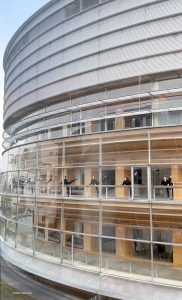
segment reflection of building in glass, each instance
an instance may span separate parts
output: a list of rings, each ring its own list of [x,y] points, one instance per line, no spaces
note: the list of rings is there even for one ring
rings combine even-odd
[[[180,24],[182,12],[182,1],[167,0],[163,1],[123,1],[80,0],[76,1],[51,1],[36,13],[22,25],[9,42],[4,57],[5,84],[4,123],[4,151],[3,156],[1,238],[2,255],[16,265],[36,274],[61,283],[105,295],[112,295],[121,299],[149,299],[149,293],[155,299],[161,299],[172,292],[173,298],[182,299],[182,207],[182,78],[181,41],[182,35],[176,24]],[[160,185],[164,177],[172,177],[169,186]],[[131,181],[131,185],[122,185],[125,176]],[[68,185],[63,182],[66,175],[68,182],[78,179]],[[97,181],[90,185],[93,175]],[[54,268],[54,275],[50,269],[50,262]]]

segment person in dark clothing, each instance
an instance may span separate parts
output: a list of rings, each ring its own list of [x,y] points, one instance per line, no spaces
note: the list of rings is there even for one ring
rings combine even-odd
[[[77,178],[73,180],[69,181],[68,182],[66,175],[64,178],[64,184],[66,187],[67,191],[67,195],[69,198],[69,187],[66,185],[69,185],[75,181],[77,180]],[[62,184],[62,180],[61,183],[59,184]]]
[[[122,185],[131,185],[131,182],[128,177],[125,177],[123,182]]]
[[[130,181],[128,177],[124,177],[124,181],[123,181],[122,185],[127,185],[131,186],[131,181]],[[131,195],[131,187],[130,188],[130,197]]]
[[[19,185],[21,190],[21,194],[24,194],[24,188],[26,183],[24,179],[19,179]]]
[[[31,191],[32,196],[34,191],[34,187],[35,183],[33,182],[32,182],[31,178],[28,178],[27,185],[29,185],[29,190],[31,190]]]
[[[91,181],[89,185],[98,185],[98,182],[94,175],[93,174]],[[99,193],[98,187],[96,187],[97,197]]]
[[[165,175],[163,179],[164,180],[162,180],[160,185],[163,186],[169,186],[170,184],[170,179],[169,181]],[[169,190],[170,189],[166,188],[167,196],[169,200]],[[171,179],[171,176],[170,177]]]

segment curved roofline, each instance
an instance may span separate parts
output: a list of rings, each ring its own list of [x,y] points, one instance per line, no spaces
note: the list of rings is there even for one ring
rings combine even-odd
[[[7,45],[4,53],[3,62],[3,67],[5,71],[5,67],[8,54],[10,49],[12,45],[12,44],[22,30],[23,29],[34,19],[41,13],[48,8],[60,0],[49,0],[49,2],[47,3],[30,16],[17,30],[13,35]]]

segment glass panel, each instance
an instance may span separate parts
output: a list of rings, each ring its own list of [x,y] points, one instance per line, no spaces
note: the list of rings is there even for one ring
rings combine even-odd
[[[167,279],[170,280],[170,284],[175,284],[177,280],[177,282],[181,281],[181,264],[182,246],[181,248],[182,240],[182,232],[181,228],[182,216],[181,209],[179,205],[172,205],[156,204],[152,204],[153,242],[153,246],[154,268],[154,281],[156,282]]]
[[[26,185],[27,177],[27,172],[25,171],[19,171],[19,177],[18,182],[19,186],[18,190],[18,194],[24,194],[24,190]],[[16,187],[16,181],[15,183],[15,189]]]
[[[138,274],[142,279],[145,274],[147,280],[151,280],[150,249],[150,210],[149,204],[143,203],[142,207],[137,207],[134,203],[108,202],[102,202],[102,267],[108,269],[120,272],[125,272],[125,277],[127,273]]]
[[[28,198],[29,197],[19,197],[18,200],[17,217],[17,221],[21,222],[28,225],[33,225],[33,216],[34,206],[34,202],[33,200]]]
[[[37,194],[43,196],[48,196],[49,194],[54,195],[60,194],[59,178],[61,178],[62,170],[57,168],[54,168],[50,169],[42,169],[38,170],[37,187]]]
[[[43,229],[36,227],[35,231],[39,233],[38,234],[36,237],[35,244],[35,255],[42,258],[46,259],[51,260],[58,263],[60,262],[60,250],[61,250],[60,246],[61,240],[61,234],[60,232],[56,230],[52,230],[44,229],[44,232]]]
[[[8,169],[9,171],[13,171],[18,169],[19,165],[19,147],[15,148],[14,148],[10,150],[9,149],[9,154]]]
[[[125,126],[125,128],[129,128],[142,127],[151,126],[152,124],[152,116],[150,115],[140,115],[142,116],[138,115],[140,116],[129,116],[124,118]]]
[[[72,235],[70,234],[63,234],[63,241],[62,258],[62,262],[66,264],[72,264]]]
[[[111,167],[103,167],[102,170],[102,199],[116,199],[114,198],[123,199],[131,199],[131,168],[129,167],[117,166],[113,168]]]
[[[55,103],[50,105],[48,102],[46,105],[46,112],[57,110],[58,110],[62,108],[66,108],[71,105],[70,100],[71,99],[67,99],[65,97],[63,102]]]
[[[179,127],[168,127],[166,128],[160,128],[160,130],[156,128],[157,129],[153,128],[151,130],[151,163],[155,164],[159,164],[163,163],[168,164],[175,163],[173,164],[178,164],[182,162],[182,147],[181,128]]]
[[[154,113],[153,119],[154,121],[154,126],[163,125],[175,125],[182,124],[182,112],[180,111],[168,111],[166,112]]]
[[[1,199],[1,212],[3,216],[6,216],[6,207],[7,203],[6,200],[6,196],[3,196],[2,194]]]
[[[85,200],[84,203],[83,202],[75,201],[71,203],[65,203],[64,206],[64,230],[72,232],[78,232],[82,237],[82,233],[87,234],[99,235],[99,203],[94,201],[91,205],[90,201],[86,202]],[[88,246],[84,243],[83,245],[83,249]],[[86,238],[86,236],[83,237]]]
[[[93,90],[90,94],[82,96],[83,95],[72,96],[71,103],[72,105],[76,105],[86,103],[93,103],[95,101],[102,100],[100,99],[105,99],[105,92],[100,92],[96,93],[96,90]]]
[[[1,179],[2,177],[2,193],[6,194],[8,191],[8,173],[3,173]]]
[[[111,119],[106,120],[106,130],[108,131],[112,131],[116,129],[115,119],[113,118]]]
[[[50,124],[50,126],[58,124],[65,123],[70,121],[70,113],[64,113],[66,114],[61,114],[50,118],[50,117],[45,120],[45,126],[49,126]]]
[[[145,82],[147,83],[140,83],[142,84],[136,83],[138,84],[117,88],[110,90],[107,91],[107,98],[113,98],[123,96],[129,95],[142,93],[147,92],[149,92],[151,89],[151,83],[149,82]]]
[[[83,267],[89,270],[89,269],[93,271],[99,271],[99,238],[94,236],[81,236],[75,235],[73,236],[74,242],[73,251],[73,258],[74,262],[73,263],[75,267]],[[83,250],[83,243],[84,245],[84,252],[79,250]]]
[[[181,278],[181,265],[179,262],[179,256],[181,259],[181,255],[180,255],[182,247],[178,246],[169,245],[165,245],[161,243],[162,244],[154,244],[153,248],[154,248],[153,252],[154,250],[155,259],[158,260],[154,262],[154,282],[166,282],[166,278],[168,280],[168,284],[175,285],[176,285],[180,284]],[[175,253],[179,253],[176,256]]]
[[[65,8],[65,18],[68,18],[77,13],[80,11],[80,1],[74,1],[74,2],[66,7]]]
[[[31,255],[33,254],[33,230],[32,226],[30,226],[24,223],[18,223],[17,226],[17,234],[16,238],[17,248],[18,249]]]
[[[111,114],[117,115],[126,112],[141,110],[145,110],[153,108],[152,107],[152,100],[148,99],[141,99],[139,102],[139,99],[135,100],[115,102],[113,103],[107,104],[107,115],[113,115]]]
[[[113,251],[116,250],[116,255],[108,255],[108,253],[105,251],[102,252],[102,268],[109,270],[114,270],[120,273],[122,276],[129,277],[132,275],[130,274],[137,275],[137,279],[146,279],[144,281],[151,280],[151,258],[150,243],[136,242],[126,240],[112,239],[107,238],[106,246],[109,250],[109,254]]]
[[[12,221],[7,220],[6,236],[6,242],[12,246],[13,247],[15,247],[15,243],[16,227],[16,223]]]
[[[105,131],[105,120],[94,120],[96,121],[92,121],[86,122],[84,124],[84,132],[82,127],[82,133],[92,133],[101,131]]]
[[[105,119],[101,119],[103,120],[100,120],[100,131],[105,131],[106,129],[105,128],[105,124],[106,120]]]
[[[66,125],[62,127],[62,136],[70,136],[70,125]]]
[[[41,168],[60,167],[62,166],[62,141],[58,140],[53,140],[55,141],[48,141],[41,143],[38,144],[38,167]]]
[[[144,164],[148,164],[148,134],[147,130],[143,129],[144,130],[136,130],[134,134],[133,131],[114,132],[105,134],[102,138],[102,164],[105,165],[127,165],[127,164],[131,165],[135,164],[137,165]]]
[[[9,158],[8,160],[9,155],[9,151],[6,151],[3,155],[3,172],[7,172],[8,170],[8,166]]]
[[[20,170],[31,169],[33,168],[34,170],[36,167],[36,144],[30,144],[32,145],[28,145],[20,147],[19,159],[20,161]]]
[[[37,140],[37,135],[35,134],[30,134],[32,135],[27,135],[27,143],[30,143],[38,141]]]
[[[102,256],[103,268],[115,270],[122,272],[137,274],[141,276],[145,275],[151,277],[150,254],[150,244],[142,242],[142,240],[150,241],[150,230],[148,229],[150,225],[150,214],[149,205],[145,204],[142,208],[138,208],[133,204],[131,206],[126,203],[102,203],[102,236],[104,236],[102,243]],[[140,257],[140,264],[134,257]],[[107,255],[112,253],[113,258]],[[122,237],[124,240],[117,239]],[[142,225],[145,228],[141,228]],[[146,260],[150,260],[146,262]]]
[[[152,207],[153,227],[153,240],[156,242],[181,244],[182,240],[181,238],[182,234],[181,221],[182,223],[182,214],[180,206],[176,205],[172,205],[174,206],[172,207],[162,204],[158,205],[153,203]]]
[[[86,188],[88,191],[88,187],[84,187],[84,169],[82,168],[70,168],[64,170],[64,174],[67,174],[63,176],[64,180],[61,179],[61,180],[59,183],[57,179],[54,180],[57,182],[55,182],[57,193],[58,194],[62,195],[62,186],[64,182],[64,187],[63,194],[64,196],[68,196],[76,198],[84,197],[85,194],[86,196]]]
[[[154,201],[171,200],[180,200],[181,198],[181,193],[182,189],[180,187],[181,183],[180,182],[180,175],[182,172],[182,167],[174,165],[176,166],[156,165],[158,166],[153,166],[151,170],[152,188],[152,196]]]
[[[52,139],[57,138],[62,136],[62,127],[60,127],[56,128],[50,129],[50,138]]]
[[[2,214],[8,218],[15,220],[16,218],[16,209],[17,201],[17,197],[13,197],[6,195],[8,196],[2,196],[1,203],[2,201],[1,206]]]
[[[78,111],[73,111],[72,114],[72,120],[73,122],[81,120],[80,119],[80,110],[76,110]]]
[[[84,10],[99,3],[99,0],[82,0],[82,9]]]
[[[103,237],[102,238],[102,252],[105,253],[112,254],[116,255],[116,239],[115,241],[116,233],[116,228],[115,226],[107,225],[103,225],[102,228],[102,236],[105,236]]]
[[[115,168],[103,168],[102,171],[102,179],[101,183],[102,187],[101,192],[102,190],[102,198],[104,199],[115,198],[115,180],[116,182]]]
[[[163,90],[173,88],[177,88],[182,87],[182,82],[181,78],[175,78],[167,79],[168,78],[161,80],[162,79],[157,80],[157,78],[154,83],[154,90]]]
[[[115,232],[116,232],[114,236],[109,236],[111,237],[131,239],[147,240],[150,241],[150,236],[149,232],[141,235],[136,235],[136,229],[145,229],[150,228],[150,211],[148,203],[143,204],[142,208],[138,207],[132,202],[127,203],[125,202],[102,202],[102,225],[107,227],[108,226],[116,226]],[[116,251],[117,253],[117,246]]]
[[[45,133],[46,132],[42,131],[40,132],[39,132],[35,134],[36,138],[36,141],[41,141],[45,139]]]
[[[61,228],[61,205],[60,201],[56,200],[46,200],[46,204],[42,204],[42,198],[41,201],[37,200],[36,213],[36,217],[34,221],[36,228],[35,234],[36,238],[36,251],[40,252],[38,255],[41,253],[52,255],[56,257],[59,257],[59,248],[57,245],[61,243],[61,238],[60,233],[58,229]],[[42,243],[43,245],[40,244]]]
[[[0,234],[3,239],[4,239],[5,235],[5,220],[1,218],[0,219]]]
[[[177,97],[172,96],[174,97],[160,98],[154,98],[153,101],[152,108],[155,109],[162,109],[162,108],[166,109],[174,107],[181,107],[182,103],[182,99],[181,96],[175,96]],[[157,118],[155,121],[155,122],[157,126]]]
[[[134,198],[135,200],[148,199],[148,189],[147,184],[148,186],[147,179],[147,168],[145,167],[134,167],[133,169],[133,173],[134,191]]]
[[[77,166],[84,166],[85,164],[90,165],[98,165],[99,163],[99,141],[98,137],[93,136],[87,137],[80,137],[70,138],[68,142],[66,139],[65,148],[65,165],[70,167]]]
[[[35,193],[36,174],[36,171],[32,170],[30,171],[20,171],[19,174],[19,187],[18,192],[19,194],[30,195],[34,195]],[[16,178],[15,177],[14,188],[16,191],[17,183]]]
[[[76,123],[78,124],[72,124],[72,135],[75,135],[80,134],[80,123]]]
[[[102,105],[93,107],[86,108],[82,109],[82,119],[87,119],[99,117],[105,116],[105,106],[103,103]]]
[[[18,172],[9,172],[8,175],[8,187],[7,191],[8,193],[17,194],[18,192],[19,181],[18,176]]]
[[[17,197],[7,196],[6,200],[7,202],[7,214],[6,216],[11,219],[16,220],[16,211],[17,201]]]

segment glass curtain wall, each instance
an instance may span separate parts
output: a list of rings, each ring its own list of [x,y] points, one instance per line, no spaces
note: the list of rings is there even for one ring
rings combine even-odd
[[[182,147],[181,128],[173,126],[166,128],[137,129],[120,132],[109,132],[84,136],[76,136],[31,144],[18,147],[5,152],[5,162],[2,179],[2,198],[1,237],[8,245],[28,254],[57,263],[64,264],[97,272],[105,272],[145,280],[173,284],[181,280],[182,236],[181,230],[182,170],[181,151]]]

